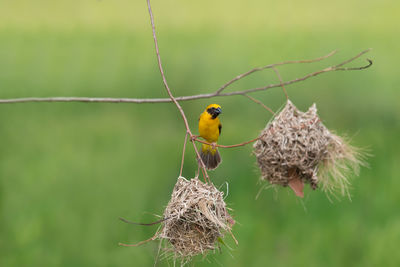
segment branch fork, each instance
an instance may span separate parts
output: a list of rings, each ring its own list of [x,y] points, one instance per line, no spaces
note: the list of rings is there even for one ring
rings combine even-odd
[[[212,93],[175,97],[172,93],[167,82],[161,60],[152,10],[150,0],[147,0],[148,12],[149,12],[156,55],[159,69],[165,89],[170,98],[149,98],[145,99],[135,98],[108,98],[86,97],[36,97],[5,99],[0,99],[0,104],[15,103],[38,102],[65,102],[106,103],[156,103],[173,102],[176,106],[185,124],[186,132],[180,171],[180,177],[182,174],[184,155],[188,136],[194,148],[196,156],[203,173],[206,182],[210,180],[205,165],[201,159],[199,152],[196,146],[196,141],[205,144],[211,145],[213,148],[218,147],[227,148],[240,147],[258,140],[260,137],[238,144],[226,146],[213,143],[209,143],[198,139],[199,136],[192,134],[185,114],[181,106],[178,101],[184,101],[227,96],[241,95],[246,97],[258,104],[273,114],[275,114],[270,108],[266,106],[260,101],[248,95],[253,92],[264,91],[276,87],[282,87],[287,100],[288,96],[284,86],[300,82],[323,73],[334,71],[339,71],[362,70],[368,68],[372,65],[372,61],[367,58],[368,64],[360,67],[341,67],[357,59],[371,50],[369,49],[363,51],[351,58],[336,65],[325,68],[321,70],[310,73],[302,77],[284,82],[281,77],[276,67],[291,64],[298,64],[311,63],[323,60],[334,55],[337,51],[333,51],[326,55],[321,57],[309,60],[286,61],[282,62],[254,68],[233,78]],[[262,87],[224,93],[225,89],[234,83],[256,72],[260,71],[273,68],[279,79],[279,83],[275,84],[270,84]]]

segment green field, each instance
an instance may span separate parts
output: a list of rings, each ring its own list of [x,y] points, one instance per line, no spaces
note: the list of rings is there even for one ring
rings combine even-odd
[[[258,170],[250,146],[221,150],[223,164],[210,174],[215,185],[226,188],[225,181],[230,185],[227,200],[237,222],[232,230],[239,242],[238,247],[228,235],[225,242],[232,248],[192,261],[198,266],[399,266],[400,222],[400,125],[399,26],[400,2],[395,0],[279,1],[211,1],[153,0],[152,4],[156,19],[161,54],[170,86],[176,96],[211,92],[235,76],[252,68],[286,60],[312,59],[338,49],[338,54],[322,62],[279,67],[284,80],[289,80],[343,61],[370,47],[372,51],[349,66],[362,66],[370,57],[375,65],[364,71],[328,73],[287,87],[290,98],[303,111],[315,102],[325,125],[340,134],[350,136],[354,145],[370,149],[369,168],[363,168],[359,177],[352,178],[351,201],[345,198],[330,202],[323,192],[306,189],[304,200],[297,199],[289,189],[263,191],[257,201],[255,197],[261,187]],[[172,103],[154,104],[25,103],[0,105],[0,266],[152,266],[158,249],[158,241],[134,248],[119,247],[118,242],[135,243],[153,236],[157,228],[124,224],[117,217],[124,217],[133,221],[148,222],[156,220],[168,202],[179,171],[185,128],[176,107]],[[137,1],[118,0],[22,1],[0,1],[0,98],[63,96],[109,97],[167,97],[157,67],[145,0]],[[241,96],[181,102],[193,130],[197,133],[197,118],[207,104],[215,101],[223,107],[221,144],[233,144],[255,138],[271,118],[270,113]],[[273,70],[247,77],[227,90],[246,89],[278,82]],[[275,110],[279,109],[285,100],[281,90],[276,88],[253,95]],[[188,145],[183,175],[189,179],[197,169],[193,149]],[[174,262],[162,260],[156,266],[171,266]]]

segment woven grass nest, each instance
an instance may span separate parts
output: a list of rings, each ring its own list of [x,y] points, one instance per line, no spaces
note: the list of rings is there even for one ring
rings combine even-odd
[[[230,232],[234,222],[227,210],[223,197],[224,193],[220,191],[212,184],[205,184],[196,178],[188,180],[180,176],[172,192],[171,198],[165,210],[164,215],[166,219],[163,223],[162,228],[158,237],[167,240],[170,245],[168,250],[171,251],[174,258],[188,259],[199,254],[206,254],[207,252],[216,250],[219,242],[226,232]]]
[[[350,184],[348,178],[352,171],[358,176],[359,167],[363,162],[359,150],[353,147],[344,139],[330,132],[322,123],[317,114],[316,104],[312,105],[307,112],[302,112],[297,109],[289,99],[287,104],[279,114],[270,122],[266,126],[262,132],[259,139],[254,145],[254,152],[256,156],[258,164],[261,170],[261,179],[266,180],[275,185],[288,186],[294,178],[302,184],[309,183],[312,189],[319,187],[324,191],[334,194],[338,193],[349,196],[348,188]]]

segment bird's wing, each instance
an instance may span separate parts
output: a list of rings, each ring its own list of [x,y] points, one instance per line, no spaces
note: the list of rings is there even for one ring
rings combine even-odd
[[[221,134],[222,124],[220,123],[218,127],[219,131],[219,136]]]

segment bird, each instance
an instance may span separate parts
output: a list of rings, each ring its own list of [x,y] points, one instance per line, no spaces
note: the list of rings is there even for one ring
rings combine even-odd
[[[221,162],[221,158],[218,150],[215,146],[221,133],[222,125],[218,117],[222,112],[221,106],[217,104],[209,104],[199,118],[199,136],[206,140],[207,142],[213,145],[203,144],[202,145],[200,152],[201,159],[208,170],[216,169]]]

